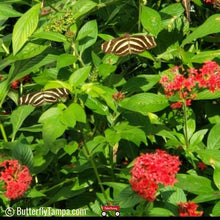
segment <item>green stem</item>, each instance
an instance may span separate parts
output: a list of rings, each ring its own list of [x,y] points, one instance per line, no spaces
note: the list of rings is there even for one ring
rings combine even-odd
[[[138,32],[141,32],[141,18],[142,4],[142,0],[139,0],[139,11],[138,24]]]
[[[97,179],[102,192],[104,197],[106,201],[106,203],[110,204],[109,203],[109,201],[106,194],[102,183],[100,177],[96,166],[93,158],[88,149],[86,142],[85,142],[86,140],[84,139],[84,146],[88,157],[91,163]]]
[[[3,138],[5,142],[9,142],[8,141],[4,127],[1,121],[0,122],[0,128]]]
[[[183,104],[184,118],[184,123],[185,135],[185,139],[186,149],[190,148],[189,147],[188,131],[187,126],[187,117],[188,119],[187,113],[187,109],[186,102],[184,99]]]

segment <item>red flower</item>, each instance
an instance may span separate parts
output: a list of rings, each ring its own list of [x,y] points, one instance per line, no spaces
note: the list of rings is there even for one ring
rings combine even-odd
[[[120,101],[124,99],[125,97],[124,93],[123,95],[121,91],[118,92],[113,94],[113,99],[116,101]]]
[[[11,83],[11,88],[13,89],[17,89],[20,82],[20,80],[17,80]]]
[[[220,90],[220,66],[216,62],[212,61],[208,61],[203,64],[202,68],[198,69],[192,69],[194,68],[188,69],[187,73],[181,74],[180,72],[180,68],[175,67],[171,69],[169,74],[165,75],[161,78],[160,82],[164,88],[165,93],[168,98],[178,95],[179,101],[171,105],[172,108],[181,108],[183,102],[186,102],[186,105],[191,105],[191,100],[197,97],[197,91],[203,89],[207,89],[211,92],[215,92]]]
[[[10,199],[15,199],[23,195],[27,190],[31,182],[32,178],[30,175],[28,168],[24,165],[18,164],[20,163],[16,160],[6,160],[0,164],[0,169],[4,168],[4,170],[0,172],[0,180],[3,180],[5,183],[4,187],[6,190],[5,196]]]
[[[202,170],[202,171],[208,167],[205,163],[201,162],[199,162],[197,166],[198,168]]]
[[[174,109],[181,108],[182,108],[182,103],[181,102],[177,102],[170,105],[170,107]]]
[[[138,192],[138,195],[142,196],[145,199],[151,202],[155,201],[155,195],[159,187],[158,184],[160,183],[165,185],[165,186],[169,185],[173,186],[176,181],[175,175],[178,171],[181,163],[177,156],[173,156],[169,154],[164,151],[157,149],[155,153],[147,153],[138,157],[135,162],[133,167],[131,171],[132,174],[130,182],[133,190]]]
[[[179,216],[183,217],[188,216],[202,216],[203,212],[204,211],[197,211],[198,205],[193,202],[189,202],[183,203],[185,202],[180,202],[179,204],[178,202],[179,209],[178,207]]]
[[[204,2],[214,4],[214,1],[216,0],[203,0]]]

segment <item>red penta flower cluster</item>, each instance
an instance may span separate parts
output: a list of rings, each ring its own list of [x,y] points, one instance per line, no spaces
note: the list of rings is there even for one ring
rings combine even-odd
[[[216,0],[203,0],[204,2],[214,4],[214,1]]]
[[[125,97],[124,93],[123,95],[121,91],[118,92],[113,94],[113,99],[116,101],[120,101],[124,99]]]
[[[138,157],[135,162],[133,167],[131,171],[132,174],[130,182],[133,190],[138,192],[138,195],[151,202],[152,202],[156,199],[155,195],[159,187],[158,184],[164,184],[165,186],[169,185],[173,186],[176,181],[175,176],[179,170],[179,166],[182,164],[179,160],[178,156],[173,156],[169,154],[164,151],[157,149],[155,153],[147,153]]]
[[[13,89],[17,89],[21,81],[24,83],[32,81],[31,80],[31,79],[29,75],[24,76],[22,79],[19,79],[11,83],[11,88]]]
[[[180,67],[174,67],[169,74],[165,75],[161,78],[160,82],[164,88],[165,93],[168,98],[178,95],[179,101],[171,105],[172,108],[181,108],[184,102],[187,106],[191,105],[191,100],[197,97],[197,91],[203,89],[207,89],[211,92],[215,92],[220,90],[220,66],[216,62],[212,61],[208,61],[199,69],[188,69],[187,73],[183,74],[180,73]]]
[[[205,163],[201,162],[199,162],[197,166],[201,171],[202,169],[202,171],[208,167]]]
[[[189,202],[183,203],[185,202],[180,202],[179,204],[178,202],[179,209],[178,207],[179,216],[183,217],[188,216],[201,216],[203,215],[203,211],[197,211],[198,205],[193,202]]]
[[[20,163],[16,160],[6,160],[0,164],[0,169],[4,168],[4,170],[0,172],[0,180],[3,180],[5,183],[4,187],[6,190],[5,196],[10,199],[15,199],[21,196],[25,193],[29,186],[31,182],[32,178],[30,175],[28,168],[24,165],[18,164]]]

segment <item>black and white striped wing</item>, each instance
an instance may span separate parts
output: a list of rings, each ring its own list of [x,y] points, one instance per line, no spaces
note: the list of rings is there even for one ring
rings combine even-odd
[[[112,53],[118,56],[124,56],[128,54],[138,54],[143,52],[148,49],[150,49],[156,46],[156,44],[154,39],[152,36],[140,35],[136,35],[132,36],[128,34],[126,34],[122,37],[116,38],[112,40],[105,42],[101,45],[101,49],[106,53]]]
[[[51,89],[39,92],[35,92],[27,94],[28,95],[22,96],[19,100],[19,105],[32,105],[36,107],[37,106],[41,106],[46,103],[55,103],[59,101],[59,99],[69,94],[69,90],[68,90],[64,88],[54,88],[56,89]]]
[[[214,3],[214,7],[220,10],[220,0],[215,0]]]

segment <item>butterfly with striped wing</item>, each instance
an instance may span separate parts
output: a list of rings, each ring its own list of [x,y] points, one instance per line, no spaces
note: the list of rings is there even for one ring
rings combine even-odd
[[[69,90],[65,88],[53,88],[55,89],[50,89],[38,92],[36,92],[30,93],[21,97],[20,98],[18,104],[21,105],[32,105],[36,107],[39,106],[41,106],[46,103],[54,103],[58,102],[61,98],[69,94]]]
[[[216,8],[220,10],[220,0],[215,0],[214,3],[214,8]]]
[[[153,37],[152,36],[142,35],[131,35],[126,33],[124,36],[113,39],[109,41],[105,42],[101,45],[101,49],[106,53],[112,53],[118,56],[125,56],[129,54],[138,54],[143,52],[154,47],[156,47],[156,43]]]

